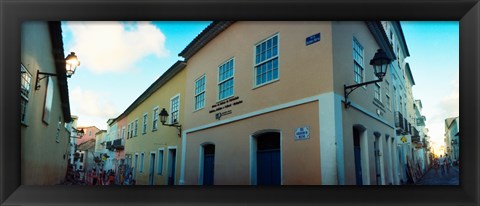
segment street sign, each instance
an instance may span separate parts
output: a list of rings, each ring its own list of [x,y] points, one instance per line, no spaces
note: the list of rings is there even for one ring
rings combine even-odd
[[[320,33],[316,33],[318,34],[315,34],[306,38],[306,46],[307,46],[316,42],[320,41]]]
[[[297,140],[301,140],[308,139],[310,134],[310,127],[308,126],[304,126],[306,127],[300,127],[295,129],[295,139]]]
[[[406,143],[407,142],[407,138],[404,136],[401,137],[403,138],[399,139],[404,143]]]

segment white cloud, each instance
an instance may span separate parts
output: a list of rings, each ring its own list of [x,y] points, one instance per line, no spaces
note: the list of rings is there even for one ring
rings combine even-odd
[[[134,68],[133,65],[140,59],[153,54],[157,57],[165,57],[169,55],[169,51],[165,47],[166,36],[159,29],[149,22],[129,22],[125,23],[119,22],[67,22],[66,25],[72,33],[72,40],[71,51],[76,52],[81,62],[81,66],[90,70],[96,73],[100,73],[130,70]]]
[[[102,129],[106,129],[105,126],[108,119],[117,117],[119,114],[116,110],[113,103],[106,98],[105,94],[100,93],[93,91],[88,90],[84,90],[79,87],[77,87],[71,91],[70,96],[71,113],[79,117],[78,124],[76,125],[83,126],[96,126]]]
[[[425,113],[432,114],[429,118],[427,115],[427,126],[429,129],[429,135],[434,139],[439,142],[443,142],[444,135],[445,131],[445,118],[456,117],[459,115],[459,76],[458,71],[453,77],[451,82],[447,83],[449,88],[445,92],[446,95],[438,98],[439,102],[431,108],[426,108]]]

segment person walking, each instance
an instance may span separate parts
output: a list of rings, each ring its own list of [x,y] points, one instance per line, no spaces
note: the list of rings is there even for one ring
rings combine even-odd
[[[439,164],[439,160],[438,157],[434,157],[432,163],[433,161],[433,166],[435,170],[435,174],[438,175]]]
[[[96,168],[93,168],[92,177],[92,185],[96,185],[98,184],[97,180],[98,182],[98,177],[97,173]]]
[[[449,168],[450,164],[449,166],[450,162],[448,156],[448,154],[446,154],[445,159],[445,164],[444,162],[446,174],[449,174],[449,170],[450,166]]]
[[[441,174],[444,175],[445,173],[445,166],[444,168],[445,158],[441,155],[440,154],[439,165],[439,166],[441,170]]]

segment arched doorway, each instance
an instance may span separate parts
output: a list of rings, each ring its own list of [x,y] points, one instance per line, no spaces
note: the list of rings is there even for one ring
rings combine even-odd
[[[365,138],[366,129],[364,126],[360,125],[354,125],[353,128],[353,139],[354,153],[355,173],[356,185],[362,185],[366,184],[363,177],[365,176],[364,173],[368,175],[366,168],[361,165],[365,164],[363,163],[367,157],[365,155],[361,155],[366,153],[362,150],[366,150],[363,145],[362,142],[364,142],[366,137]]]
[[[256,166],[256,185],[281,185],[281,163],[280,132],[274,131],[269,131],[257,134],[253,136],[255,147],[253,148],[255,162],[252,166]]]
[[[215,152],[215,145],[211,144],[209,144],[203,146],[203,185],[213,185],[214,183],[214,172]]]

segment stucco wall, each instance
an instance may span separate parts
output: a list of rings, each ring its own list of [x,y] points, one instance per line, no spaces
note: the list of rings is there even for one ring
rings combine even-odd
[[[177,147],[176,156],[176,182],[178,183],[180,171],[181,149],[181,139],[178,135],[177,129],[173,127],[162,126],[159,117],[158,126],[158,130],[152,132],[153,114],[153,109],[158,106],[159,108],[159,113],[164,107],[171,115],[170,106],[170,102],[171,98],[179,94],[180,96],[180,107],[179,122],[181,125],[185,121],[183,116],[185,109],[185,97],[184,93],[186,72],[182,69],[179,73],[142,103],[138,106],[129,114],[125,118],[126,125],[138,118],[138,136],[126,140],[125,153],[132,155],[132,164],[134,164],[134,154],[139,153],[138,164],[140,167],[141,153],[145,152],[143,173],[140,173],[137,166],[137,184],[147,184],[150,165],[150,153],[154,151],[156,160],[155,165],[155,184],[160,185],[167,184],[166,174],[168,147]],[[158,153],[158,149],[164,148],[163,175],[157,175]],[[142,134],[143,116],[144,113],[148,113],[148,117],[146,134]],[[124,127],[128,129],[128,125]]]
[[[251,185],[250,169],[251,135],[259,131],[270,129],[281,131],[281,144],[282,184],[289,185],[306,185],[311,184],[316,185],[321,184],[319,137],[319,131],[317,125],[319,124],[318,113],[318,102],[314,101],[309,103],[256,116],[203,130],[187,133],[185,180],[186,185],[198,185],[199,165],[200,156],[199,152],[201,145],[205,143],[211,143],[215,144],[215,157],[214,180],[214,185]],[[295,140],[294,132],[297,127],[310,126],[310,138],[305,140]]]
[[[53,92],[52,109],[50,115],[50,119],[47,123],[43,122],[43,115],[44,103],[46,96],[47,81],[45,78],[40,82],[41,86],[39,90],[35,90],[35,80],[37,69],[43,72],[56,73],[54,61],[52,53],[52,47],[47,22],[24,22],[21,26],[22,33],[21,40],[21,62],[32,76],[32,80],[30,86],[30,92],[26,114],[26,124],[21,124],[21,184],[30,185],[52,185],[60,183],[65,177],[68,158],[68,152],[69,134],[64,125],[64,119],[61,107],[60,92],[58,86],[56,77],[52,77],[50,84],[53,84]],[[57,129],[59,129],[58,136],[58,143],[57,140]],[[11,155],[19,155],[17,154],[8,154]]]
[[[213,105],[217,103],[219,66],[229,59],[234,58],[234,96],[238,96],[238,101],[242,101],[242,103],[231,107],[232,113],[224,116],[223,119],[233,117],[253,111],[296,100],[317,95],[332,90],[332,40],[330,22],[236,22],[216,37],[187,61],[186,97],[185,102],[187,119],[185,123],[186,128],[190,128],[216,121],[215,116],[216,112],[210,113]],[[255,45],[278,33],[279,45],[279,80],[259,87],[255,87],[255,74],[254,65]],[[205,108],[194,112],[194,96],[195,80],[205,74],[206,76]],[[306,46],[306,38],[317,33],[321,35],[320,41],[310,45]]]

